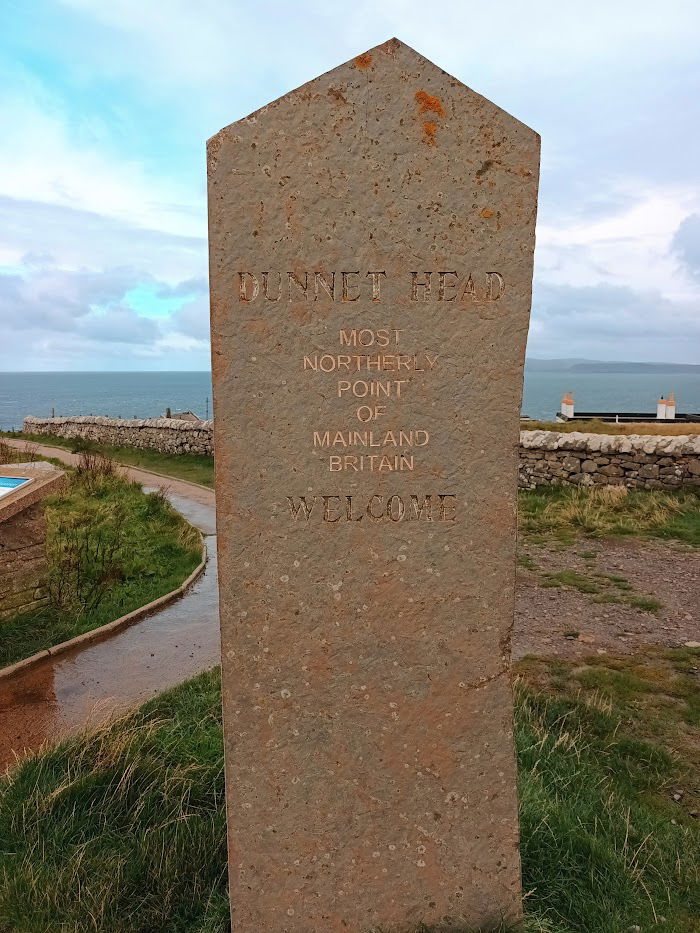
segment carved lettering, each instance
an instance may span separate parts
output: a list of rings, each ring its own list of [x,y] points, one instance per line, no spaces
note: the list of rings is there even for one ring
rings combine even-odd
[[[308,297],[307,293],[308,289],[308,273],[305,271],[303,281],[295,272],[288,272],[288,297],[289,301],[300,299],[299,292],[301,292],[301,296],[306,301]],[[293,286],[295,286],[297,290],[293,290]]]
[[[452,301],[456,299],[457,295],[456,296],[457,281],[450,283],[447,282],[447,277],[452,276],[457,279],[457,272],[438,272],[438,278],[439,282],[438,287],[438,300],[443,301]],[[455,294],[450,295],[446,294],[448,289],[455,289]]]
[[[399,338],[400,330],[396,329],[382,328],[375,330],[366,328],[360,329],[340,330],[339,337],[341,346],[355,346],[368,347],[375,344],[381,347],[387,347],[391,342],[393,333],[393,339],[395,344],[399,344]]]
[[[309,502],[305,496],[296,497],[292,496],[287,497],[294,520],[302,519],[307,522],[314,517],[321,522],[334,524],[340,521],[360,521],[366,517],[375,522],[390,521],[395,523],[404,521],[451,522],[456,521],[457,509],[457,496],[453,494],[428,494],[404,496],[394,493],[387,496],[382,494],[374,494],[363,500],[355,494],[335,494],[314,495]],[[322,503],[323,508],[319,510],[314,509],[317,499]],[[433,510],[433,504],[439,505],[437,509]]]
[[[421,273],[415,272],[411,272],[411,300],[416,301],[420,300],[427,301],[430,294],[431,282],[431,272],[422,273],[427,280],[423,282],[419,282],[418,277]],[[420,293],[420,298],[418,291],[419,288],[425,290]]]
[[[295,502],[294,497],[287,497],[291,512],[295,520],[299,517],[300,511],[307,521],[311,516],[316,499],[315,495],[310,505],[308,504],[305,496],[299,497],[298,501]]]
[[[280,272],[276,273],[277,277],[277,281],[276,294],[270,294],[269,277],[271,275],[275,276],[275,273],[270,273],[266,272],[262,274],[263,288],[263,293],[266,300],[271,301],[279,301],[281,297],[281,290],[282,276]]]
[[[371,277],[372,283],[372,300],[378,303],[381,299],[381,278],[382,276],[386,278],[386,272],[368,272],[366,276]]]
[[[487,300],[494,301],[498,300],[503,294],[505,290],[505,283],[502,275],[497,272],[489,272],[487,275],[488,279]]]
[[[347,302],[357,301],[359,297],[359,292],[360,288],[359,283],[349,281],[349,276],[359,276],[359,271],[355,272],[341,272],[342,282],[342,301]]]
[[[360,455],[329,455],[329,472],[335,472],[347,471],[352,472],[376,472],[380,473],[414,471],[414,454],[403,454],[393,456],[376,454]]]
[[[347,393],[357,398],[374,397],[387,397],[401,399],[401,387],[409,382],[406,380],[366,381],[364,380],[357,380],[351,383],[350,380],[339,380],[337,388],[337,396],[340,397]]]
[[[319,285],[327,296],[333,301],[335,300],[335,272],[330,273],[330,284],[324,274],[325,273],[317,272],[314,275],[314,300],[319,300]]]
[[[347,372],[398,372],[402,370],[421,373],[432,371],[438,359],[438,355],[425,352],[413,354],[387,354],[383,353],[371,354],[342,354],[318,353],[308,354],[303,357],[303,369],[309,369],[315,371],[332,372],[341,370]]]
[[[259,282],[254,274],[247,272],[239,272],[239,294],[240,300],[246,302],[254,300],[259,293]],[[248,287],[250,284],[250,292]]]
[[[382,283],[387,279],[386,271],[346,271],[298,270],[253,272],[241,269],[238,273],[238,297],[241,302],[255,301],[260,295],[268,302],[280,302],[283,293],[282,280],[286,281],[285,295],[288,301],[309,300],[310,282],[313,282],[313,301],[356,302],[363,296],[376,303],[383,301]],[[498,271],[459,273],[454,270],[410,272],[409,296],[412,302],[490,302],[499,300],[506,290],[504,275]],[[373,331],[369,329],[340,331],[341,346],[389,346],[391,330],[384,328]],[[399,331],[394,330],[394,342],[398,344]]]
[[[388,446],[399,447],[422,447],[428,445],[430,438],[429,432],[421,429],[410,429],[410,430],[378,432],[371,430],[323,431],[313,431],[313,446],[323,448],[344,448],[358,446],[373,448],[379,448]]]

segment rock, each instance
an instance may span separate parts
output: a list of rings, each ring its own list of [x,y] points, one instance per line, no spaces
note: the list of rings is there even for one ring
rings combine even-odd
[[[514,509],[500,509],[512,469],[510,429],[517,429],[527,320],[539,141],[537,135],[394,38],[224,129],[209,141],[213,378],[217,400],[218,526],[231,879],[237,932],[407,928],[418,913],[428,928],[458,910],[465,926],[483,929],[495,915],[516,918],[520,911],[517,814],[510,687],[502,669],[512,624]],[[432,440],[412,475],[394,473],[393,495],[371,471],[334,476],[330,491],[352,489],[352,497],[324,496],[334,461],[310,448],[313,429],[355,429],[357,408],[334,400],[330,379],[322,383],[302,367],[302,352],[338,353],[338,329],[381,325],[395,315],[402,323],[401,345],[442,353],[446,337],[435,321],[449,321],[449,352],[438,360],[436,378],[418,380],[392,419],[424,418]],[[412,493],[450,463],[449,506],[429,519],[430,503],[402,536],[397,535]],[[466,297],[480,290],[481,305],[449,306],[440,318],[440,289],[454,295],[463,275],[409,270],[439,269],[428,249],[437,243],[440,257],[475,257]],[[335,320],[322,334],[299,302],[310,298],[319,274],[327,284],[316,283],[318,318]],[[462,372],[478,387],[499,376],[487,416],[480,395],[465,390]],[[507,318],[487,304],[507,282]],[[384,573],[373,589],[367,554],[376,554]],[[473,442],[453,430],[455,399]],[[388,852],[409,835],[418,852]],[[425,686],[442,645],[438,684]],[[288,270],[281,293],[267,269]],[[539,455],[527,470],[546,474],[547,461]],[[399,545],[411,561],[408,573],[395,558]],[[470,606],[469,626],[455,609],[456,603]],[[472,559],[479,569],[478,598],[471,574]],[[393,720],[384,697],[400,708]],[[402,619],[394,622],[399,588]],[[445,810],[440,826],[426,822]],[[367,593],[361,623],[354,622]]]
[[[654,464],[644,464],[639,471],[639,478],[645,478],[654,479],[658,477],[659,473],[659,469],[658,465]]]

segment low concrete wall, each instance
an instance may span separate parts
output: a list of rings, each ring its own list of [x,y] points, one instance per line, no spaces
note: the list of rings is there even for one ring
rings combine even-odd
[[[37,503],[0,524],[0,620],[37,608],[48,599],[46,584],[45,521],[41,505]]]
[[[0,473],[12,476],[22,476],[32,479],[31,483],[0,499],[0,621],[37,608],[47,601],[48,595],[46,575],[47,561],[45,546],[46,528],[43,498],[56,492],[64,482],[64,473],[51,465],[39,462],[32,464],[9,464],[0,466]]]
[[[609,435],[544,431],[521,431],[519,485],[525,489],[545,485],[568,484],[586,486],[602,484],[649,488],[676,488],[680,486],[700,486],[700,435],[659,436],[655,435]],[[88,416],[43,419],[28,417],[24,423],[25,432],[36,434],[51,434],[69,438],[82,437],[104,443],[154,449],[163,452],[213,454],[212,421],[195,424],[169,419],[125,420]]]
[[[43,418],[27,417],[24,421],[24,431],[33,434],[47,434],[68,438],[82,438],[117,446],[130,446],[177,454],[190,453],[213,455],[212,420],[195,423],[173,419],[118,419],[94,416],[75,416],[70,417]]]
[[[647,488],[677,488],[681,486],[700,486],[700,435],[657,436],[653,435],[612,435],[539,431],[523,431],[520,435],[519,485],[524,488],[534,488],[538,486],[567,484],[589,486],[600,484]]]

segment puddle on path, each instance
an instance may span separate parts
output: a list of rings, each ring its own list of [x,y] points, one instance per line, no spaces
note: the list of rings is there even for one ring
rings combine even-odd
[[[205,572],[185,595],[159,612],[103,641],[75,651],[49,658],[20,675],[0,682],[0,769],[12,762],[17,754],[37,748],[46,741],[53,742],[84,728],[92,728],[105,722],[114,715],[139,705],[157,693],[219,663],[218,598],[216,571],[216,538],[210,535],[206,539],[209,557]]]

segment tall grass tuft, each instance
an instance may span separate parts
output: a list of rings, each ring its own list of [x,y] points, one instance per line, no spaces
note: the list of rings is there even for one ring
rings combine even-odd
[[[559,535],[567,538],[577,533],[597,537],[628,535],[675,537],[700,547],[700,495],[695,491],[630,490],[622,486],[597,486],[585,488],[566,486],[521,491],[519,498],[519,520],[521,530],[526,533]]]
[[[0,463],[6,464],[17,463],[27,463],[36,461],[38,458],[38,445],[31,441],[25,441],[23,448],[16,448],[6,443],[0,437]]]
[[[57,930],[143,933],[162,930],[220,933],[228,928],[225,886],[226,863],[222,749],[218,676],[212,672],[154,702],[134,717],[127,718],[87,739],[74,740],[31,760],[9,776],[0,790],[0,837],[5,841],[0,850],[0,928],[36,933]]]

